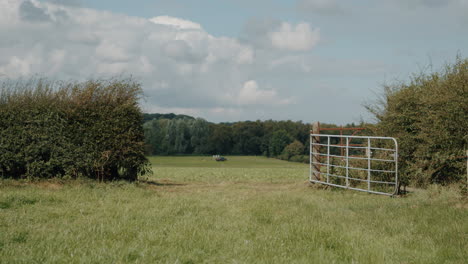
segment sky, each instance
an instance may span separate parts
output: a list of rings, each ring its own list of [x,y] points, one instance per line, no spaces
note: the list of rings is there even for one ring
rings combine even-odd
[[[118,76],[131,76],[141,83],[145,96],[141,105],[143,112],[185,114],[203,118],[212,122],[228,122],[248,120],[286,120],[343,124],[362,121],[373,122],[372,118],[363,105],[374,102],[382,92],[382,85],[409,80],[412,74],[440,70],[445,64],[453,62],[457,55],[468,57],[468,0],[253,0],[142,0],[138,1],[108,0],[0,0],[0,80],[22,78],[37,75],[53,79],[80,80]]]

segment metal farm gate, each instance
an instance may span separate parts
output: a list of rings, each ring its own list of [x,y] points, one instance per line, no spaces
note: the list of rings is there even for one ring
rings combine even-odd
[[[337,187],[378,194],[387,195],[395,195],[398,191],[398,144],[395,138],[387,137],[358,136],[350,135],[338,135],[312,134],[310,140],[310,182],[323,184]]]

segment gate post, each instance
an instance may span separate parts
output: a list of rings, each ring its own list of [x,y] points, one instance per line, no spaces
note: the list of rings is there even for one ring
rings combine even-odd
[[[317,180],[321,181],[320,164],[318,164],[320,161],[318,153],[320,153],[320,146],[312,143],[319,143],[320,141],[320,137],[318,136],[315,136],[311,137],[311,166],[312,173],[316,180]],[[320,123],[315,121],[312,125],[312,134],[320,134]]]

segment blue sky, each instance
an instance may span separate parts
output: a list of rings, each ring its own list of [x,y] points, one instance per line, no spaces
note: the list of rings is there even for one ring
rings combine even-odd
[[[58,79],[104,78],[121,74],[134,76],[142,83],[146,98],[142,105],[145,112],[172,112],[192,115],[216,122],[261,119],[319,121],[340,124],[372,120],[362,105],[375,99],[383,83],[408,80],[410,74],[424,71],[439,70],[444,64],[452,62],[458,54],[466,58],[468,51],[468,0],[383,0],[379,1],[301,0],[292,1],[202,0],[183,1],[177,0],[148,1],[32,0],[0,0],[0,78],[18,78],[35,74]]]

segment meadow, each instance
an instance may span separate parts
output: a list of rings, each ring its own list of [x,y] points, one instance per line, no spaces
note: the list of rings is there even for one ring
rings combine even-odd
[[[332,188],[324,188],[307,183],[309,168],[307,164],[293,163],[261,157],[229,157],[227,162],[216,162],[210,157],[150,157],[154,174],[133,183],[121,181],[101,183],[86,179],[73,181],[55,180],[34,182],[11,180],[0,180],[0,263],[465,263],[468,258],[468,203],[455,188],[434,186],[424,190],[415,190],[404,196],[394,198]]]

